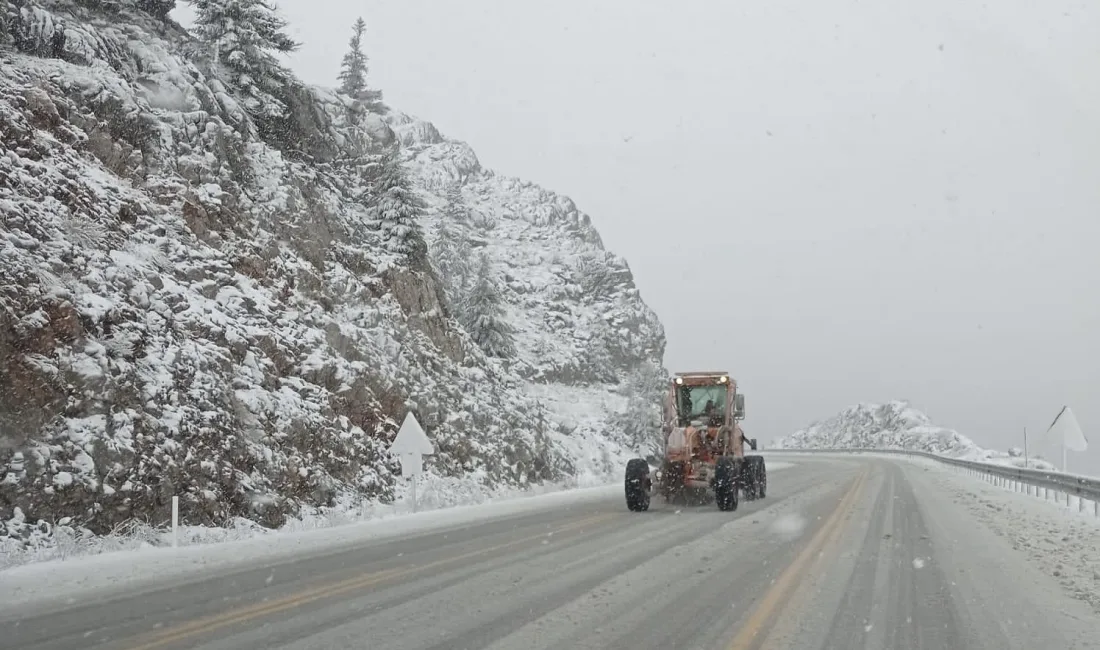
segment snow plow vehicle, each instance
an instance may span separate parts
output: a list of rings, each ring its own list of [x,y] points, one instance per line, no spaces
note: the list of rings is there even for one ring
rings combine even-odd
[[[665,444],[663,457],[653,467],[648,459],[635,458],[628,462],[625,474],[625,498],[630,511],[647,511],[652,496],[661,495],[667,502],[694,505],[716,502],[721,511],[737,510],[740,493],[750,500],[765,497],[767,484],[764,457],[757,455],[745,455],[745,445],[756,451],[756,439],[746,439],[739,423],[745,416],[744,395],[738,392],[736,382],[725,372],[678,373],[671,378],[664,402],[663,431]]]

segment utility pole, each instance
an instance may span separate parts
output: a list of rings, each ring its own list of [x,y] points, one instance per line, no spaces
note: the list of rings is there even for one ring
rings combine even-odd
[[[1024,468],[1027,469],[1028,465],[1027,458],[1028,460],[1027,445],[1027,430],[1025,425],[1023,432],[1024,438],[1024,462],[1025,460]]]

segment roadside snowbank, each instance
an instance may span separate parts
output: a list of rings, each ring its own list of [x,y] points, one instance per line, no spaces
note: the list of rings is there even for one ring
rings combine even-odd
[[[96,597],[105,597],[116,591],[134,591],[202,577],[212,573],[287,560],[305,554],[331,553],[347,546],[535,512],[621,498],[621,483],[566,489],[560,486],[540,486],[529,491],[497,495],[480,503],[411,513],[405,503],[387,508],[369,506],[374,519],[339,525],[337,519],[298,522],[299,529],[286,528],[276,531],[248,526],[235,531],[194,527],[181,528],[180,548],[158,547],[136,540],[131,547],[105,550],[129,550],[69,556],[18,566],[0,571],[0,611],[13,611],[17,605],[24,610],[75,602],[94,593]],[[769,472],[795,467],[796,463],[768,460]]]
[[[277,529],[265,528],[248,519],[237,517],[224,527],[200,526],[180,526],[177,542],[180,546],[225,543],[376,521],[413,513],[408,481],[402,481],[396,487],[397,501],[388,505],[365,499],[357,503],[345,499],[331,508],[324,508],[287,521],[285,525]],[[50,533],[42,536],[40,544],[20,545],[0,543],[0,576],[8,576],[7,568],[36,562],[67,561],[82,557],[116,552],[171,547],[171,529],[132,521],[105,536],[83,535],[67,525],[56,525]],[[611,482],[609,477],[588,476],[564,482],[533,485],[526,489],[510,488],[487,489],[476,477],[443,477],[426,473],[418,479],[417,509],[419,513],[444,509],[513,500],[583,488],[598,487]]]
[[[205,537],[192,531],[182,536],[193,543],[189,546],[158,548],[146,544],[129,552],[107,553],[33,563],[1,571],[0,610],[8,611],[19,605],[74,602],[94,591],[99,598],[116,589],[136,590],[199,577],[252,564],[277,562],[303,554],[316,554],[335,551],[346,546],[518,515],[543,509],[569,507],[619,496],[622,486],[615,484],[519,497],[497,499],[476,505],[461,506],[424,512],[385,515],[381,513],[373,520],[316,530],[250,532],[250,538],[233,540],[218,544],[203,543]]]

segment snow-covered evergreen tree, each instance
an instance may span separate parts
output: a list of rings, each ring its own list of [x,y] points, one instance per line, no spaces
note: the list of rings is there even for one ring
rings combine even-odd
[[[614,284],[606,258],[606,253],[601,250],[592,250],[581,255],[577,261],[575,269],[575,279],[587,295],[604,299],[609,298],[613,292]]]
[[[504,312],[500,291],[492,277],[490,261],[487,254],[483,252],[480,257],[477,274],[465,305],[465,326],[472,338],[487,355],[502,358],[511,357],[515,352],[511,328],[504,320]]]
[[[472,271],[472,248],[465,232],[465,227],[468,223],[468,212],[461,194],[461,186],[457,182],[448,188],[446,194],[447,201],[440,213],[440,224],[430,250],[433,262],[443,282],[448,297],[457,314],[465,311],[465,302],[470,290]]]
[[[451,225],[444,216],[431,247],[431,256],[452,305],[460,311],[469,288],[471,272],[470,261],[472,249],[462,230]]]
[[[136,4],[138,8],[149,13],[154,16],[161,19],[165,19],[175,7],[175,0],[137,0]]]
[[[465,225],[469,223],[469,210],[462,195],[461,185],[458,181],[448,186],[445,196],[447,202],[443,212],[443,217],[451,223]]]
[[[279,117],[286,113],[286,105],[273,94],[285,86],[293,76],[276,58],[274,53],[290,53],[300,46],[284,32],[288,22],[277,14],[276,6],[267,0],[195,0],[196,17],[194,31],[199,38],[211,46],[215,62],[245,109],[255,117]]]
[[[377,112],[385,112],[381,91],[367,88],[368,59],[362,48],[362,40],[366,27],[365,22],[360,16],[353,25],[353,35],[349,42],[349,49],[342,59],[341,70],[338,76],[340,83],[339,92],[364,103],[368,109]]]
[[[613,433],[621,437],[621,442],[640,454],[660,453],[662,441],[661,428],[661,402],[666,379],[663,369],[650,362],[645,362],[636,367],[625,377],[620,386],[619,392],[628,397],[626,410],[612,418],[610,422]]]
[[[401,163],[398,145],[394,144],[379,156],[371,186],[371,208],[381,230],[385,247],[391,252],[404,254],[418,258],[426,257],[427,248],[417,224],[426,205],[416,193],[408,174]]]

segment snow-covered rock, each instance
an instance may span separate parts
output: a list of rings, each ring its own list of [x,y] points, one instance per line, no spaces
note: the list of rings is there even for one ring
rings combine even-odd
[[[827,419],[813,424],[788,436],[774,440],[773,449],[883,449],[920,451],[969,460],[1024,467],[1024,460],[1021,450],[1015,449],[1004,452],[983,449],[967,437],[954,430],[935,425],[928,416],[904,401],[894,401],[884,404],[856,404]],[[1053,465],[1039,458],[1027,458],[1027,467],[1039,469],[1054,469]]]
[[[469,146],[446,139],[429,123],[398,114],[383,119],[333,91],[292,83],[279,92],[292,114],[280,122],[254,122],[216,76],[205,54],[177,24],[159,18],[170,3],[147,1],[17,3],[0,0],[0,484],[0,538],[35,540],[57,527],[102,535],[138,519],[158,527],[169,519],[171,495],[181,496],[181,517],[190,525],[239,526],[242,518],[270,527],[312,512],[396,499],[404,488],[385,450],[406,410],[412,410],[436,443],[426,469],[443,484],[512,489],[546,481],[587,482],[617,470],[632,443],[617,427],[632,395],[661,373],[664,330],[639,295],[625,261],[605,251],[589,219],[564,196],[482,169]],[[516,349],[508,359],[486,356],[455,317],[457,306],[429,261],[388,251],[370,210],[371,170],[382,150],[400,141],[408,167],[428,206],[414,236],[428,241],[438,227],[444,191],[458,180],[472,219],[462,231],[489,258]]]

